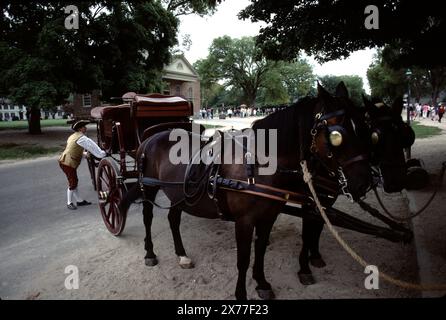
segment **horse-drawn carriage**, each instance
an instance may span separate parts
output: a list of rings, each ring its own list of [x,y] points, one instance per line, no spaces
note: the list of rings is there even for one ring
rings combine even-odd
[[[191,127],[190,117],[193,113],[193,106],[191,102],[177,96],[170,96],[158,94],[140,95],[131,93],[123,96],[124,104],[96,107],[91,110],[91,121],[97,125],[97,137],[98,145],[107,153],[107,157],[99,161],[91,155],[88,156],[88,165],[93,185],[98,195],[100,212],[107,228],[114,236],[120,235],[125,226],[127,212],[121,209],[119,204],[131,184],[135,183],[138,176],[138,170],[135,157],[139,144],[150,136],[158,132],[172,128],[180,128],[187,129]]]
[[[193,104],[181,97],[158,94],[140,95],[128,93],[121,97],[124,103],[119,105],[110,105],[93,108],[91,112],[91,122],[97,124],[97,137],[98,145],[108,154],[106,158],[99,160],[89,155],[87,160],[93,186],[98,195],[100,212],[107,229],[115,236],[119,236],[124,229],[127,215],[127,211],[119,205],[131,186],[137,183],[139,173],[136,158],[136,152],[141,143],[149,137],[164,130],[179,128],[191,131],[192,127],[191,117],[193,113]],[[335,225],[360,232],[377,235],[392,241],[399,241],[408,237],[407,233],[371,225],[349,216],[333,208],[326,211]],[[301,217],[307,217],[310,213],[304,211],[295,206],[285,206],[282,212],[286,214]],[[316,184],[329,191],[334,195],[336,185],[326,179],[316,177]],[[321,219],[312,214],[311,219]],[[201,127],[201,131],[205,128]]]
[[[97,123],[98,144],[109,155],[98,162],[90,155],[88,163],[93,183],[98,195],[100,211],[107,229],[116,236],[120,235],[125,226],[127,209],[131,202],[126,195],[138,190],[143,199],[144,208],[143,212],[146,229],[145,247],[146,251],[145,262],[150,266],[157,264],[150,233],[153,206],[156,194],[161,188],[173,204],[169,208],[169,221],[174,239],[176,253],[180,258],[180,265],[185,261],[190,264],[182,244],[179,228],[182,210],[197,216],[217,218],[213,213],[207,214],[200,200],[188,202],[187,189],[190,183],[196,188],[208,191],[210,186],[214,193],[198,192],[223,205],[223,211],[235,213],[232,217],[236,223],[237,243],[243,267],[239,274],[236,297],[240,299],[246,298],[245,275],[249,256],[252,231],[256,228],[259,259],[263,259],[270,230],[279,212],[304,218],[304,226],[311,238],[305,239],[300,258],[301,270],[298,275],[303,284],[314,283],[307,263],[313,258],[321,260],[318,250],[318,239],[324,223],[313,204],[314,200],[303,184],[296,189],[296,182],[304,181],[303,173],[294,168],[307,157],[330,174],[328,178],[318,175],[313,178],[322,199],[326,193],[325,209],[328,218],[334,225],[364,233],[378,236],[395,242],[412,240],[412,233],[406,227],[382,215],[359,199],[369,187],[371,166],[367,154],[356,154],[361,150],[371,154],[372,150],[382,148],[383,144],[365,150],[358,141],[365,139],[361,134],[362,119],[354,119],[356,112],[346,101],[347,93],[334,100],[323,88],[318,87],[318,97],[298,102],[296,106],[281,111],[257,122],[252,128],[261,130],[279,128],[279,149],[277,157],[293,167],[279,167],[274,176],[262,178],[253,183],[251,165],[245,165],[246,170],[229,165],[207,167],[200,179],[191,183],[190,169],[191,163],[182,167],[166,161],[172,143],[164,131],[177,128],[192,131],[192,104],[183,98],[156,94],[148,95],[124,95],[125,104],[94,108],[91,112],[92,121]],[[404,168],[403,148],[413,143],[412,139],[403,139],[407,134],[400,116],[401,108],[395,111],[388,108],[375,113],[363,128],[368,135],[379,131],[382,139],[384,131],[390,132],[385,140],[400,156],[397,166],[390,162],[392,168]],[[364,222],[331,207],[336,198],[340,193],[352,197],[366,210],[390,227],[386,228]],[[259,285],[257,289],[261,297],[273,297],[271,287],[264,278],[262,262],[256,261],[254,276]],[[380,155],[375,165],[389,166],[387,159],[394,154],[376,154]],[[387,182],[396,183],[390,178],[403,176],[404,170],[387,172]],[[257,202],[267,204],[252,208],[252,204]],[[246,149],[239,157],[247,159]],[[356,198],[348,191],[356,191]],[[342,144],[342,153],[336,150]],[[343,168],[351,172],[344,175]],[[287,205],[294,202],[302,206]],[[289,185],[287,191],[281,185]]]

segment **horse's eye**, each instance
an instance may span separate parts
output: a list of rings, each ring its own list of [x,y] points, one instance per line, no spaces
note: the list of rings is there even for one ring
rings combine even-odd
[[[332,131],[331,133],[330,131],[329,139],[331,144],[336,147],[341,145],[343,140],[342,134],[338,131]]]
[[[379,139],[379,134],[377,132],[373,132],[371,135],[371,138],[372,144],[376,145],[377,143],[378,145]]]

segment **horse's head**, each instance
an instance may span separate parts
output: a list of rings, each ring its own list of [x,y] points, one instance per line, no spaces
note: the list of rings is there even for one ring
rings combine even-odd
[[[323,87],[318,84],[318,94],[314,117],[314,125],[311,133],[312,137],[311,152],[325,167],[331,176],[337,177],[340,183],[343,193],[347,195],[350,194],[355,201],[364,195],[367,191],[371,181],[371,176],[366,149],[361,142],[355,123],[353,121],[353,115],[357,110],[349,98],[345,85],[341,82],[337,88],[336,97],[331,96]]]
[[[366,113],[366,121],[369,127],[370,135],[368,139],[371,151],[371,163],[379,168],[383,179],[383,187],[386,192],[400,192],[405,186],[407,171],[404,154],[404,148],[408,148],[414,143],[415,135],[411,127],[402,120],[401,114],[403,106],[403,102],[401,98],[395,100],[391,107],[388,106],[382,102],[368,100],[367,98],[363,97]]]

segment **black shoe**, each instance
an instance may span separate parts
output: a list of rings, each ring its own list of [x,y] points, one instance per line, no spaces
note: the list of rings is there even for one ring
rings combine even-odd
[[[67,205],[67,208],[71,210],[75,210],[78,208],[72,203],[71,203]]]
[[[78,207],[79,206],[82,206],[91,205],[92,203],[85,200],[81,201],[83,202],[77,202]]]

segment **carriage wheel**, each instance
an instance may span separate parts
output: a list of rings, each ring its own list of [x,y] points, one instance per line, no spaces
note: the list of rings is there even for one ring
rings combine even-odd
[[[127,211],[123,212],[119,206],[119,204],[123,197],[123,190],[122,181],[120,181],[119,172],[116,163],[108,158],[104,158],[99,163],[97,175],[97,189],[99,201],[99,206],[103,220],[107,228],[113,235],[118,236],[121,234],[125,226]]]
[[[87,162],[89,170],[92,183],[94,190],[97,190],[96,175],[96,162],[92,154],[90,153],[88,153],[87,160]]]

